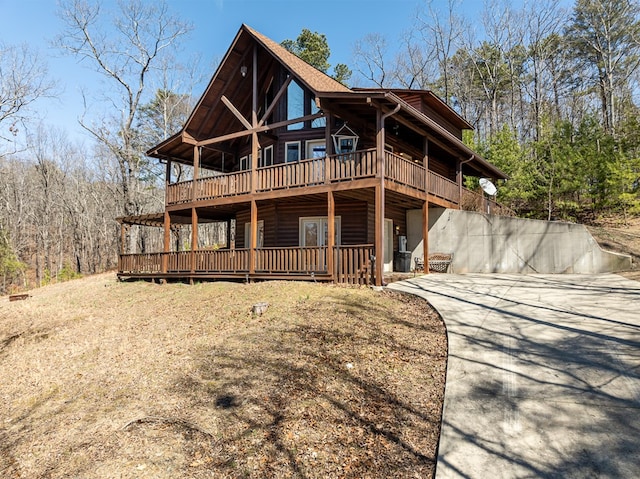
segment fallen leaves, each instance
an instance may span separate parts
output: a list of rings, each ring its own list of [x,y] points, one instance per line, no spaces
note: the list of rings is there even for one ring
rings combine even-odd
[[[321,284],[268,282],[247,285],[221,282],[189,286],[180,284],[116,283],[111,276],[103,275],[35,290],[29,302],[0,303],[0,375],[3,379],[0,415],[0,477],[8,477],[257,477],[430,477],[434,470],[446,366],[446,336],[440,319],[423,300],[391,293]],[[260,316],[251,314],[252,305],[268,300],[269,308]]]

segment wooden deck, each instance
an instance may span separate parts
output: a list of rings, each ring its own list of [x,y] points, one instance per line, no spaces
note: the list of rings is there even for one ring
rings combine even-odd
[[[322,281],[333,281],[350,284],[371,284],[373,267],[371,258],[374,253],[373,245],[342,245],[334,247],[331,272],[328,247],[300,247],[260,248],[255,250],[255,265],[250,265],[251,249],[186,251],[180,252],[133,254],[123,254],[119,255],[118,276],[124,278],[169,279],[174,278],[199,279],[238,279],[242,280],[263,279],[304,279]]]
[[[383,163],[378,161],[376,149],[367,149],[351,153],[276,165],[201,178],[167,185],[166,196],[166,208],[173,211],[191,208],[215,206],[259,200],[270,200],[279,197],[328,192],[346,189],[373,189],[380,184],[380,168],[384,169],[385,189],[423,202],[427,201],[447,207],[456,207],[460,204],[462,188],[455,182],[432,171],[427,171],[422,164],[386,151]],[[375,253],[374,245],[336,245],[331,253],[327,247],[272,247],[249,249],[204,250],[120,255],[118,269],[119,278],[182,279],[235,279],[249,281],[256,279],[295,279],[325,281],[352,284],[367,284],[380,282],[382,278],[375,278],[375,266],[371,259]]]
[[[195,180],[195,194],[193,190],[194,181],[186,181],[167,185],[166,205],[171,206],[238,196],[275,192],[293,189],[305,189],[305,193],[312,193],[314,188],[348,182],[356,189],[360,180],[374,179],[378,173],[377,168],[376,149],[368,149],[344,155],[335,155],[318,159],[308,159],[293,163],[286,163],[256,169],[257,178],[254,186],[251,170],[228,173]],[[417,197],[423,197],[427,192],[427,176],[424,166],[389,152],[385,152],[385,179],[390,187],[397,186],[404,187],[404,191]],[[428,175],[428,192],[431,197],[441,199],[455,205],[460,203],[460,189],[457,183],[429,170]]]

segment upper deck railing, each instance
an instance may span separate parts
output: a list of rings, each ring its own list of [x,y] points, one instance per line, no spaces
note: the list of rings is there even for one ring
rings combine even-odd
[[[346,154],[336,155],[315,159],[307,159],[296,162],[273,165],[257,169],[256,193],[295,188],[308,188],[316,186],[377,177],[376,149],[368,149]],[[252,193],[252,170],[246,170],[197,179],[195,195],[193,191],[194,181],[186,181],[168,185],[166,195],[166,205],[173,205],[195,201],[204,201],[222,197],[236,196]],[[385,179],[392,183],[408,187],[422,193],[427,191],[427,176],[423,165],[389,152],[385,152]],[[457,183],[429,170],[429,193],[439,198],[458,204],[460,191]]]

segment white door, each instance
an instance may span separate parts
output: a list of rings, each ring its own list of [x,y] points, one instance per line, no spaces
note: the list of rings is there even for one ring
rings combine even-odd
[[[257,248],[262,248],[264,244],[264,220],[259,220],[257,226],[258,224],[257,233]],[[245,230],[244,245],[247,250],[251,247],[251,236],[250,238],[251,232],[251,223],[245,223]]]
[[[300,218],[300,246],[326,246],[328,241],[328,222],[326,217],[308,217],[304,218]],[[341,221],[340,217],[335,217],[335,243],[336,245],[340,244],[340,239]]]
[[[306,143],[306,159],[318,159],[326,157],[326,144],[324,139],[319,140],[308,140]]]
[[[393,220],[385,218],[384,223],[384,263],[383,272],[393,272]]]
[[[300,218],[300,246],[305,247],[325,247],[328,242],[328,224],[327,217],[308,217],[304,218]],[[340,245],[340,217],[335,217],[335,244]],[[324,269],[327,267],[326,260],[326,255],[334,253],[326,251],[326,254],[320,252],[319,264],[315,265],[320,269]]]

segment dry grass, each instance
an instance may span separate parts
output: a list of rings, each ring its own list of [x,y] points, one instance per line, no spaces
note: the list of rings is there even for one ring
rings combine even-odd
[[[304,283],[270,282],[247,285],[218,282],[191,286],[179,284],[117,283],[112,275],[101,275],[33,291],[30,299],[13,303],[0,297],[0,478],[192,477],[429,477],[433,474],[440,421],[446,361],[446,338],[443,324],[426,303],[418,299],[363,289]],[[262,300],[271,304],[263,316],[251,316],[251,306]]]
[[[596,225],[590,226],[588,229],[603,249],[630,255],[632,256],[632,270],[620,273],[622,275],[630,279],[640,280],[640,218],[631,218],[625,224],[620,219],[611,218],[600,220]]]

